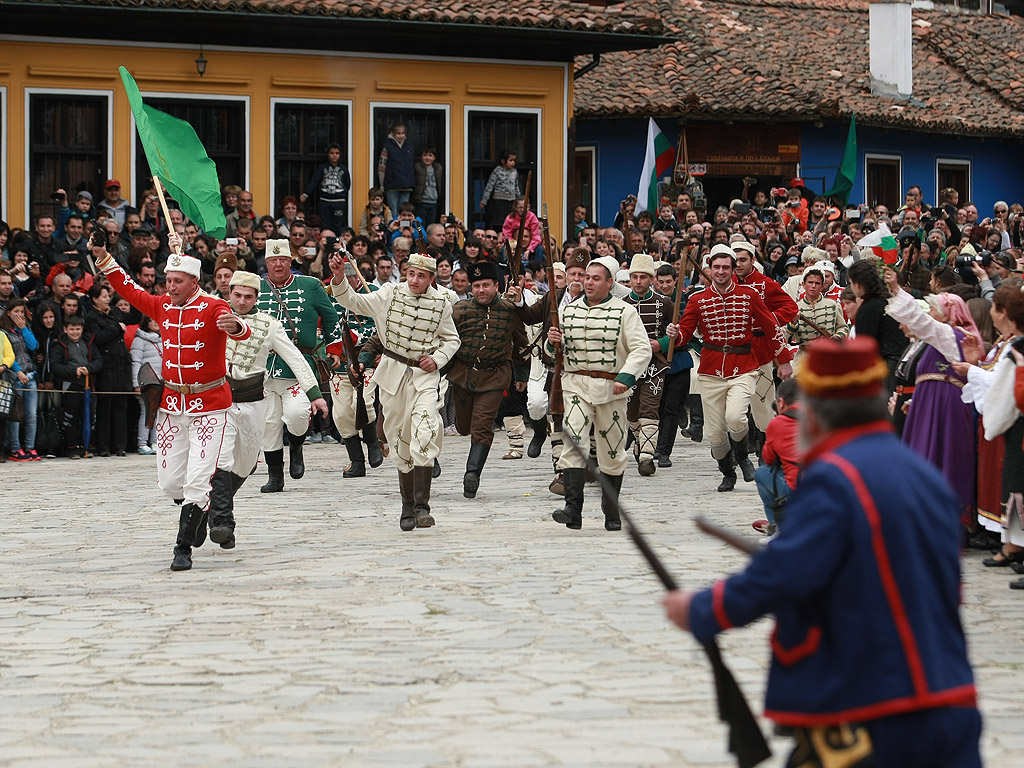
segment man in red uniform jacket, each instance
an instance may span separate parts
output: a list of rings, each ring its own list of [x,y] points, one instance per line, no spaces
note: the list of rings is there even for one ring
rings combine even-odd
[[[157,321],[163,342],[161,374],[165,384],[156,423],[158,438],[158,484],[170,497],[182,500],[178,533],[171,570],[191,569],[191,548],[205,542],[211,478],[216,469],[227,420],[226,413],[232,402],[231,391],[226,379],[226,337],[245,340],[252,333],[249,324],[233,314],[227,302],[204,293],[200,288],[201,262],[196,258],[180,255],[181,239],[172,232],[168,238],[172,253],[165,268],[167,294],[162,296],[149,294],[134,282],[107,252],[103,244],[91,248],[94,258],[115,291],[143,314]]]

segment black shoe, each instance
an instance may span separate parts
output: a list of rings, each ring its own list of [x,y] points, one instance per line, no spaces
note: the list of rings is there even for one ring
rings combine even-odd
[[[620,531],[622,527],[617,501],[620,493],[623,479],[623,475],[610,475],[601,473],[606,482],[602,486],[602,510],[605,517],[605,530],[610,531]],[[606,484],[611,489],[610,495],[605,489]]]
[[[96,453],[95,454],[97,457],[104,458],[110,457],[111,455],[109,451],[104,450]]]
[[[547,436],[547,421],[545,417],[544,419],[530,419],[533,429],[533,435],[527,449],[527,456],[531,458],[535,458],[539,456],[541,452]]]
[[[384,460],[383,452],[376,431],[376,420],[363,428],[362,433],[367,450],[368,462],[371,468],[375,468],[381,465]]]
[[[236,476],[228,470],[218,468],[211,479],[210,507],[209,511],[210,521],[209,536],[211,541],[220,545],[221,549],[230,549],[235,547],[235,522],[233,516],[233,496],[236,489]]]
[[[1005,549],[1001,549],[994,557],[985,558],[982,562],[985,567],[1008,567],[1015,563],[1020,563],[1024,562],[1024,549],[1008,553]]]
[[[304,475],[305,469],[303,459],[303,446],[305,439],[305,435],[296,437],[288,432],[289,452],[289,473],[292,479],[301,479]]]
[[[467,498],[474,498],[479,487],[481,473],[489,452],[490,446],[484,443],[472,442],[467,462],[464,478],[464,496]]]
[[[736,483],[736,473],[731,453],[723,459],[718,460],[719,469],[723,476],[722,480],[717,489],[718,492],[728,492],[734,490]]]
[[[265,457],[268,470],[268,482],[260,488],[261,493],[283,492],[284,486],[283,449],[265,452]]]
[[[755,469],[748,455],[748,448],[746,439],[735,441],[730,438],[734,460],[741,471],[744,482],[753,482],[754,479]]]
[[[691,441],[699,443],[702,442],[703,436],[703,430],[702,426],[691,426],[689,429],[690,437]]]
[[[553,520],[564,525],[569,529],[578,530],[582,528],[582,516],[583,492],[586,470],[578,469],[563,469],[565,505],[562,509],[557,510],[552,513]]]
[[[673,466],[672,462],[669,456],[664,454],[660,454],[657,458],[657,466],[660,468],[668,468]]]
[[[343,471],[343,478],[349,478],[366,477],[365,457],[362,446],[362,442],[358,436],[344,437],[343,439],[350,461],[350,466]]]
[[[191,550],[188,546],[180,545],[176,545],[173,552],[173,559],[169,570],[176,571],[184,571],[192,568]]]
[[[653,458],[644,458],[639,460],[638,465],[638,471],[641,476],[653,476],[656,472],[656,466]]]
[[[431,472],[431,477],[435,479],[440,476],[441,472],[441,467],[437,458],[435,458],[433,466]]]
[[[1024,578],[1020,579],[1017,579],[1009,583],[1009,588],[1016,590],[1024,590]]]
[[[1011,567],[1014,572],[1018,574],[1024,575],[1024,564],[1020,563],[1011,563]]]

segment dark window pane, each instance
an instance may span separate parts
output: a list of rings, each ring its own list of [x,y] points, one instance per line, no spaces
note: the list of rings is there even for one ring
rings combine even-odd
[[[900,186],[900,177],[901,161],[897,158],[867,158],[866,164],[867,203],[873,207],[880,204],[884,205],[891,211],[895,211],[903,202],[902,192]]]
[[[469,152],[467,174],[467,205],[470,209],[467,226],[486,226],[485,214],[480,211],[478,205],[491,173],[498,164],[502,150],[509,149],[517,155],[516,166],[520,173],[520,190],[525,189],[526,175],[531,166],[535,174],[531,183],[530,199],[532,210],[539,215],[536,192],[538,184],[537,155],[537,115],[529,114],[471,111],[469,115],[469,135],[467,141]]]
[[[336,105],[307,105],[277,104],[274,119],[275,141],[275,182],[273,210],[275,217],[281,214],[280,208],[283,198],[290,195],[298,198],[309,181],[317,167],[326,160],[327,146],[332,143],[338,143],[342,149],[341,165],[349,168],[348,147],[348,107]],[[315,212],[315,202],[312,196],[303,207],[307,215]],[[359,201],[362,197],[358,191],[353,200]]]
[[[970,179],[970,164],[952,163],[945,163],[939,162],[937,167],[938,173],[937,203],[942,203],[942,190],[949,188],[955,189],[959,194],[960,205],[962,205],[971,198]]]
[[[31,222],[39,215],[55,213],[55,206],[49,195],[57,188],[65,188],[72,202],[77,191],[88,190],[97,201],[102,198],[101,192],[107,166],[107,100],[103,97],[85,97],[36,94],[30,96],[30,141],[29,154],[30,200],[29,213]]]

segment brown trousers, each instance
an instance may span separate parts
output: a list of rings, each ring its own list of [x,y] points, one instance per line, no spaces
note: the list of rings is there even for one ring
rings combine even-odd
[[[456,416],[456,428],[460,435],[471,435],[472,442],[490,446],[493,440],[493,424],[503,399],[503,391],[472,392],[453,384],[451,387]]]

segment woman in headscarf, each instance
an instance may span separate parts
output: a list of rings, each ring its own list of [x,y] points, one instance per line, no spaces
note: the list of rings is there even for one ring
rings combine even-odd
[[[961,391],[966,383],[966,377],[957,373],[952,363],[964,361],[963,340],[969,335],[983,348],[983,340],[963,299],[952,293],[929,294],[926,298],[931,310],[926,313],[900,285],[898,272],[888,266],[883,277],[891,295],[886,304],[886,314],[907,327],[916,337],[927,345],[918,361],[913,393],[901,439],[924,456],[942,471],[961,500],[961,521],[968,530],[975,529],[975,480],[976,452],[974,439],[975,423],[973,406],[961,400]]]

